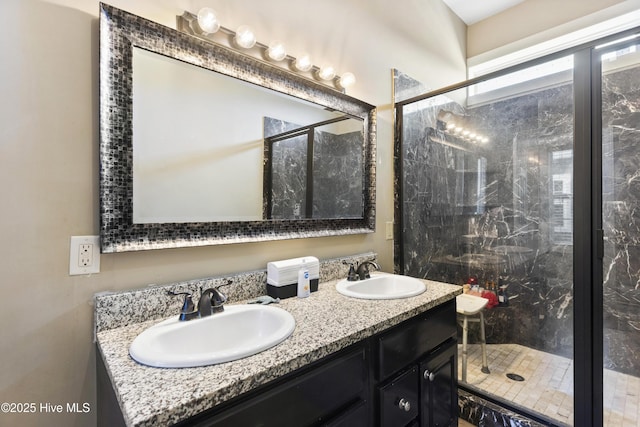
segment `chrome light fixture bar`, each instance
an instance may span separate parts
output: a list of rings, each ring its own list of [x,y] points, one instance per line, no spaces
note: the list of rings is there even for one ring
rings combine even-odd
[[[242,24],[235,32],[220,25],[219,19],[215,11],[210,8],[202,8],[197,15],[187,11],[177,17],[177,29],[191,35],[235,49],[275,64],[294,72],[304,77],[345,92],[347,88],[353,86],[357,80],[352,72],[346,72],[341,75],[337,75],[332,65],[324,65],[320,67],[313,65],[310,55],[306,52],[297,58],[287,54],[285,46],[281,41],[274,40],[268,45],[259,42],[250,27]]]

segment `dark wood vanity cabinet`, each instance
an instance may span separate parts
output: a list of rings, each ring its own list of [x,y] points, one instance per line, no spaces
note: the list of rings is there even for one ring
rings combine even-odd
[[[374,348],[377,353],[377,383],[378,396],[377,403],[380,427],[430,426],[434,427],[457,426],[457,348],[455,314],[455,302],[451,301],[435,308],[384,333],[375,338]]]
[[[431,355],[420,363],[419,380],[420,380],[421,410],[420,418],[422,426],[442,427],[447,426],[457,426],[458,407],[457,394],[457,342],[450,340]]]
[[[339,427],[371,427],[369,368],[369,352],[366,347],[366,343],[358,343],[258,388],[176,424],[174,426],[207,427],[283,427],[316,426]],[[98,411],[98,427],[126,426],[101,355],[97,352]]]
[[[455,300],[452,300],[381,333],[358,343],[276,380],[177,424],[181,426],[215,427],[226,426],[298,427],[305,426],[347,427],[432,426],[457,426],[456,335]],[[99,425],[119,425],[113,419],[123,420],[113,394],[110,384],[102,363],[102,356],[98,354],[98,383],[106,386],[98,389]]]
[[[368,402],[368,390],[367,353],[364,345],[356,345],[317,365],[303,371],[275,384],[248,394],[248,398],[242,398],[232,401],[229,406],[196,416],[178,425],[200,427],[247,426],[273,427],[318,425],[335,427],[342,426],[370,426]]]

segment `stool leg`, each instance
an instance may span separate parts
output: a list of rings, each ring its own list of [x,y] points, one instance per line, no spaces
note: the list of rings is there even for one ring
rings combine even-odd
[[[485,324],[484,319],[483,313],[481,310],[479,314],[480,316],[480,326],[481,336],[482,358],[482,367],[481,371],[486,374],[490,373],[488,366],[486,350]]]
[[[465,314],[463,317],[463,338],[462,361],[462,382],[466,382],[467,378],[467,347],[468,325],[468,318]]]

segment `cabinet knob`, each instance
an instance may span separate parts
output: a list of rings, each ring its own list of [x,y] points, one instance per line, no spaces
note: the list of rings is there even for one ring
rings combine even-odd
[[[430,372],[429,370],[425,370],[423,376],[425,380],[434,381],[435,377],[436,376],[434,372]]]
[[[411,408],[410,402],[407,400],[403,398],[402,397],[398,403],[398,407],[406,412],[409,412]]]

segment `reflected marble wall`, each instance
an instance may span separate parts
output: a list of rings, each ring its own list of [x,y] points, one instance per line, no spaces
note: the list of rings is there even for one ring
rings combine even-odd
[[[314,136],[313,165],[313,193],[312,218],[362,218],[364,206],[363,193],[363,179],[362,132],[351,132],[336,134],[316,129]],[[306,218],[307,170],[307,136],[298,136],[286,140],[275,142],[271,153],[272,161],[272,218],[277,219]],[[276,119],[265,118],[265,135],[274,135],[300,127]]]

